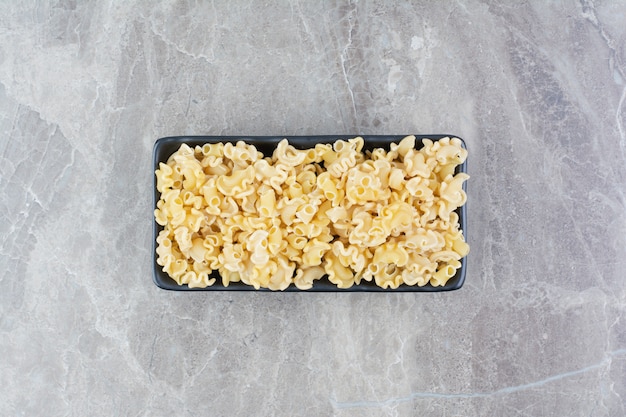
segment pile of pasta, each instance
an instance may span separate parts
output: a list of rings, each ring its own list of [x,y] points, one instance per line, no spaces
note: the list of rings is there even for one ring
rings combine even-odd
[[[456,209],[465,203],[466,195],[461,186],[470,177],[464,173],[454,174],[455,168],[465,160],[467,152],[458,138],[445,138],[435,141],[424,139],[422,149],[415,150],[415,136],[407,136],[388,150],[380,149],[364,152],[362,137],[337,141],[333,144],[316,144],[314,148],[298,150],[283,139],[270,157],[266,157],[253,146],[243,142],[206,144],[192,148],[185,144],[156,170],[157,188],[161,195],[154,214],[157,223],[163,227],[157,238],[157,262],[177,284],[192,287],[207,287],[216,283],[211,273],[218,270],[224,287],[233,282],[242,282],[257,289],[283,290],[292,284],[303,290],[310,289],[315,281],[325,276],[340,289],[374,280],[379,287],[395,289],[402,284],[443,286],[456,272],[469,248],[460,229]]]

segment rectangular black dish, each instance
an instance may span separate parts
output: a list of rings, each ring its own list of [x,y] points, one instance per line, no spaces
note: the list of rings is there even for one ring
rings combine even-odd
[[[156,187],[156,178],[154,171],[158,169],[160,162],[167,162],[168,158],[184,143],[192,147],[206,143],[233,142],[242,141],[254,146],[266,156],[271,156],[277,144],[285,137],[295,148],[304,149],[313,147],[318,143],[332,143],[340,139],[346,140],[357,136],[361,136],[364,140],[364,150],[371,150],[377,148],[383,148],[388,150],[391,143],[397,143],[408,135],[328,135],[324,136],[181,136],[160,138],[155,142],[153,151],[153,210],[161,197]],[[308,290],[301,290],[292,285],[287,288],[285,292],[434,292],[449,291],[461,288],[464,282],[466,273],[466,256],[460,260],[461,266],[453,277],[449,279],[445,286],[434,287],[429,284],[421,287],[403,284],[396,289],[384,289],[371,282],[364,281],[347,289],[339,289],[325,277],[315,282],[312,288]],[[214,271],[211,276],[217,278],[215,285],[204,288],[190,288],[186,285],[179,285],[164,272],[161,266],[157,264],[156,239],[162,228],[152,217],[153,229],[153,279],[155,284],[162,289],[180,291],[252,291],[281,292],[265,289],[255,290],[254,287],[238,282],[232,283],[227,287],[223,286],[218,272]],[[417,150],[423,146],[422,139],[429,139],[434,141],[447,137],[461,139],[463,148],[466,147],[464,141],[456,135],[432,134],[434,135],[415,135]],[[459,217],[459,225],[467,242],[466,215],[466,204],[456,210]],[[467,172],[467,160],[456,168],[455,173]],[[466,182],[462,187],[466,191]]]

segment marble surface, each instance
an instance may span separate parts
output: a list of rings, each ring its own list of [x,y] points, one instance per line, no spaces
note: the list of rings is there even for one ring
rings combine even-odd
[[[416,2],[218,1],[87,1],[1,1],[0,7],[0,415],[231,416],[235,415],[318,416],[623,416],[626,408],[626,4],[618,1],[562,1],[515,6],[473,1]],[[344,294],[174,293],[157,289],[151,278],[152,145],[159,136],[188,134],[229,135],[454,133],[466,139],[469,148],[468,235],[472,248],[465,287],[456,292],[436,294]]]

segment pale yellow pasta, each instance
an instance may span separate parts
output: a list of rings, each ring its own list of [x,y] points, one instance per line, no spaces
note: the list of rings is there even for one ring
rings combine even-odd
[[[421,201],[430,201],[434,200],[434,195],[432,190],[428,187],[430,181],[425,179],[421,177],[414,177],[406,182],[406,188],[410,195],[416,198]]]
[[[368,232],[371,231],[372,227],[373,219],[371,214],[367,212],[358,212],[360,213],[353,214],[351,222],[349,222],[350,228],[348,237],[350,245],[365,246],[369,236]],[[342,224],[338,222],[334,226],[335,230]],[[343,220],[347,222],[349,220]]]
[[[388,230],[384,227],[383,219],[379,217],[372,218],[371,227],[367,231],[368,239],[363,246],[368,247],[376,247],[383,244],[387,239],[390,235]]]
[[[272,290],[283,290],[287,288],[292,282],[295,269],[295,263],[289,261],[286,257],[280,256],[276,259],[278,260],[276,270],[270,277],[267,287]]]
[[[359,255],[359,250],[357,246],[351,245],[347,242],[344,242],[340,240],[335,240],[332,245],[332,250],[335,255],[341,264],[346,267],[350,266],[353,262]]]
[[[388,184],[391,189],[397,190],[401,190],[405,188],[405,177],[406,173],[402,169],[393,167],[391,170],[388,180]]]
[[[368,202],[381,200],[386,198],[389,191],[385,186],[384,190],[379,177],[375,176],[371,173],[367,173],[356,169],[350,169],[348,173],[348,177],[345,188],[345,193],[349,202],[353,204],[364,204]]]
[[[421,177],[426,178],[430,177],[432,170],[426,162],[426,158],[424,154],[418,151],[411,149],[407,153],[403,160],[404,169],[409,177],[414,177],[418,176]]]
[[[460,239],[453,241],[453,245],[452,247],[455,252],[459,254],[459,258],[462,258],[466,256],[469,252],[469,245],[464,241]]]
[[[383,288],[389,288],[394,289],[398,287],[402,282],[402,276],[400,268],[394,264],[387,264],[381,263],[376,265],[380,266],[379,267],[377,273],[374,274],[376,284]]]
[[[310,239],[314,238],[320,235],[322,231],[321,227],[314,223],[296,223],[291,227],[287,229],[293,233],[298,236],[302,236]]]
[[[401,246],[396,243],[385,243],[379,247],[375,250],[373,260],[372,262],[376,264],[392,264],[401,267],[405,266],[409,260],[409,255],[407,251]]]
[[[259,230],[267,230],[272,227],[272,225],[276,224],[276,219],[272,218],[268,218],[253,216],[245,215],[240,217],[236,216],[238,220],[237,221],[238,224],[243,224],[243,228],[248,231]]]
[[[189,229],[190,233],[197,233],[200,229],[202,225],[205,220],[204,213],[194,208],[185,210],[185,219],[182,225]]]
[[[321,279],[325,274],[325,269],[319,266],[314,266],[303,269],[297,269],[295,275],[293,279],[294,284],[298,289],[303,290],[307,290],[313,287],[313,281]]]
[[[210,159],[206,166],[203,162],[204,172],[206,175],[217,176],[226,175],[231,172],[230,167],[226,164],[224,162],[223,158]],[[213,157],[208,157],[211,158]]]
[[[253,166],[248,166],[246,169],[234,171],[231,175],[222,175],[217,178],[216,183],[217,188],[224,196],[241,196],[246,195],[246,193],[254,192],[254,188],[248,186],[253,183],[255,176],[255,171]]]
[[[160,225],[163,226],[168,223],[168,218],[166,213],[162,210],[161,210],[163,203],[163,201],[159,201],[159,204],[156,206],[158,207],[154,212],[155,221]]]
[[[275,193],[273,189],[270,189],[263,192],[258,200],[258,204],[257,209],[260,216],[265,217],[270,217],[274,216],[277,212],[276,207],[276,197]]]
[[[271,160],[269,161],[266,159],[262,159],[255,162],[253,166],[255,170],[255,178],[259,181],[269,184],[268,180],[275,177],[279,174],[277,168],[271,164],[270,165]]]
[[[268,250],[268,239],[269,233],[264,230],[256,230],[249,236],[245,243],[247,251],[251,254],[250,257],[250,261],[255,265],[264,265],[268,263],[270,259],[270,254]]]
[[[299,251],[303,250],[304,246],[308,243],[308,239],[306,239],[306,237],[293,234],[288,234],[286,238],[287,242],[288,242],[289,246]]]
[[[311,222],[317,211],[317,208],[313,204],[308,203],[301,205],[298,209],[295,214],[299,221],[304,222],[302,223],[307,223]]]
[[[222,157],[224,154],[224,143],[215,143],[211,144],[205,144],[200,147],[200,153],[205,157],[213,156],[214,157]]]
[[[313,191],[314,191],[314,186],[316,185],[316,181],[317,177],[315,171],[310,170],[306,170],[301,172],[297,175],[296,180],[301,186],[303,192],[307,195]]]
[[[257,152],[255,146],[247,145],[242,141],[238,141],[233,147],[233,143],[226,143],[223,148],[223,153],[225,157],[233,161],[233,167],[235,170],[246,169],[249,165],[262,157],[262,154]]]
[[[442,199],[450,203],[455,208],[464,204],[466,200],[466,195],[462,188],[463,183],[470,177],[464,173],[460,173],[453,177],[450,175],[439,185],[439,194]]]
[[[268,239],[268,249],[271,254],[274,255],[278,254],[280,251],[287,243],[283,238],[283,235],[279,226],[274,225],[269,228]]]
[[[242,262],[245,260],[244,257],[243,250],[240,244],[236,244],[226,243],[223,248],[222,252],[218,258],[225,268],[233,272],[240,272],[243,268]]]
[[[157,263],[177,284],[197,288],[212,286],[216,280],[210,276],[217,270],[225,287],[238,281],[258,289],[283,290],[292,285],[305,291],[325,275],[337,288],[347,288],[365,281],[373,281],[380,287],[393,289],[403,285],[445,285],[461,266],[460,260],[470,252],[459,225],[456,210],[468,199],[462,186],[469,176],[454,170],[468,157],[461,141],[455,138],[444,138],[437,141],[422,140],[423,148],[415,149],[416,137],[407,136],[388,150],[379,149],[363,152],[364,140],[359,137],[300,150],[282,139],[271,156],[265,157],[254,147],[243,142],[207,144],[192,148],[185,144],[155,171],[157,189],[161,195],[154,211],[155,221],[164,228],[157,236]]]
[[[411,252],[409,261],[405,270],[403,273],[403,280],[408,285],[414,285],[423,286],[428,284],[431,276],[436,270],[438,265],[429,260],[428,258],[415,252]]]
[[[315,149],[318,156],[325,164],[329,164],[333,162],[337,159],[337,153],[333,149],[333,145],[329,144],[316,144]]]
[[[385,150],[381,148],[378,148],[371,151],[370,155],[370,159],[373,161],[377,161],[382,160],[386,161],[388,156],[388,154]]]
[[[272,186],[276,191],[278,193],[282,193],[282,187],[286,182],[289,177],[289,171],[290,171],[289,167],[283,164],[275,164],[276,171],[275,175],[268,179],[268,184]]]
[[[194,156],[195,151],[186,144],[182,144],[177,152],[175,153],[171,156],[170,157],[168,161],[169,162],[173,160],[177,160],[178,158],[187,159],[192,159]]]
[[[252,285],[255,289],[266,288],[268,287],[271,275],[275,273],[277,269],[276,262],[272,262],[267,265],[263,265],[263,267],[258,266],[250,263],[247,264],[247,267],[243,268],[245,272],[240,272],[241,281],[248,285]]]
[[[456,272],[454,265],[450,264],[446,264],[438,270],[433,275],[430,282],[433,286],[442,286],[452,277],[453,277]]]
[[[295,177],[291,177],[288,179],[293,181],[292,183],[288,183],[286,182],[288,185],[287,189],[284,190],[284,194],[289,198],[293,199],[298,198],[300,198],[304,196],[304,192],[301,185],[295,182]]]
[[[448,164],[441,166],[436,170],[436,174],[439,181],[443,181],[449,176],[453,176],[456,165],[454,164]]]
[[[279,253],[279,255],[282,255],[289,259],[298,264],[302,264],[302,257],[303,253],[302,251],[297,249],[290,245],[286,245]]]
[[[437,216],[438,214],[439,218],[445,222],[449,222],[451,213],[456,207],[455,205],[445,200],[441,199],[436,202]]]
[[[222,199],[222,203],[220,207],[220,211],[219,215],[223,218],[230,217],[238,213],[239,211],[239,207],[235,200],[231,196],[227,196]]]
[[[332,202],[333,206],[338,206],[341,201],[342,201],[345,194],[344,190],[338,188],[338,181],[331,176],[329,172],[325,172],[317,176],[317,185],[323,194],[324,197]]]
[[[415,143],[416,137],[411,135],[404,138],[397,144],[391,144],[390,148],[390,152],[395,152],[399,155],[403,157],[407,154],[409,150],[415,149]]]
[[[182,184],[184,190],[195,190],[202,186],[202,185],[206,179],[202,166],[198,160],[194,159],[188,159],[181,157],[176,158],[176,162],[180,164],[183,180]]]
[[[221,265],[218,269],[219,274],[222,279],[222,284],[224,287],[228,287],[231,282],[240,282],[241,280],[240,274],[237,272],[230,271],[226,269],[222,266]]]
[[[189,256],[189,250],[191,249],[192,245],[191,235],[187,227],[182,226],[176,229],[174,234],[175,240],[181,252],[187,256]]]
[[[301,197],[291,199],[285,196],[277,202],[277,208],[280,212],[280,217],[282,221],[285,225],[291,225],[295,220],[298,209],[301,205],[305,204],[305,200]]]
[[[312,266],[316,266],[320,265],[325,254],[332,247],[328,243],[320,241],[314,238],[307,242],[302,249],[304,254],[302,258],[303,266],[307,267]]]
[[[180,280],[188,268],[188,262],[183,259],[177,259],[168,265],[171,267],[166,271],[172,278]]]
[[[337,178],[341,177],[343,173],[347,172],[350,168],[356,166],[356,154],[349,152],[345,152],[343,153],[339,153],[336,158],[332,163],[328,165],[327,170],[333,177]]]
[[[326,170],[334,177],[339,178],[345,172],[356,165],[359,158],[360,152],[363,146],[363,139],[359,137],[347,141],[339,140],[335,142],[333,149],[336,153],[336,156],[331,163],[327,163]]]
[[[290,167],[293,167],[302,164],[307,156],[307,152],[298,150],[288,143],[287,139],[283,139],[277,146],[274,152],[273,159],[277,160],[277,161]]]
[[[337,285],[337,287],[342,289],[349,288],[355,283],[355,278],[353,273],[350,268],[343,266],[333,252],[329,251],[325,258],[325,270],[331,283]]]
[[[347,219],[347,211],[345,207],[337,206],[339,207],[332,207],[328,209],[323,212],[325,217],[331,221],[332,223],[336,223],[343,219]]]
[[[396,235],[400,233],[410,231],[413,225],[413,221],[415,217],[415,213],[412,206],[402,201],[395,201],[382,209],[380,214],[385,230],[389,231],[391,235]]]
[[[373,161],[371,165],[364,163],[362,165],[364,170],[371,169],[373,175],[381,181],[380,185],[382,188],[383,193],[389,185],[389,179],[391,172],[394,168],[400,168],[401,164],[393,165],[388,160],[382,159],[379,160]],[[401,186],[401,184],[397,184],[397,186]]]
[[[166,164],[161,162],[159,165],[159,169],[156,170],[157,184],[157,189],[162,190],[173,187],[174,183],[174,179],[172,175],[174,171],[170,166]]]
[[[224,196],[217,190],[216,182],[216,178],[209,178],[200,190],[200,194],[201,193],[205,201],[205,210],[210,214],[216,215],[220,214]]]
[[[258,197],[256,193],[252,192],[253,193],[248,194],[237,200],[242,212],[247,214],[251,214],[253,215],[257,213],[256,205],[256,201]]]
[[[204,239],[203,244],[205,248],[204,258],[207,265],[213,270],[219,269],[223,265],[220,259],[220,255],[224,241],[217,243],[214,241],[209,240],[216,235],[212,235],[214,236],[209,236]]]
[[[446,264],[452,261],[461,259],[458,253],[454,251],[450,250],[445,250],[445,249],[434,253],[429,256],[429,261],[440,264],[442,263]]]

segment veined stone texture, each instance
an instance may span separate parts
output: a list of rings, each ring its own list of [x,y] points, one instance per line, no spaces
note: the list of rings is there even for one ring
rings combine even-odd
[[[626,408],[626,3],[620,1],[493,2],[489,1],[164,1],[30,1],[0,1],[0,415],[5,416],[552,416],[625,416]],[[159,290],[152,282],[152,146],[158,137],[177,135],[407,134],[451,133],[465,139],[469,150],[468,239],[471,246],[465,287],[451,293],[182,293]]]

